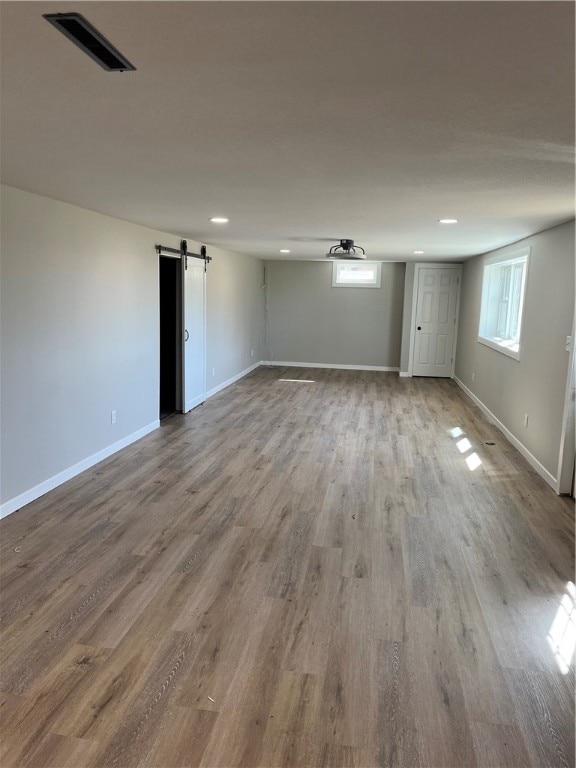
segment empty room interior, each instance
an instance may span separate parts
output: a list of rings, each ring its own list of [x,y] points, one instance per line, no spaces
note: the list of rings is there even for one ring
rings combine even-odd
[[[575,365],[574,2],[400,1],[25,2],[1,0],[1,240],[0,765],[4,768],[569,768],[574,765],[576,598],[574,567]]]

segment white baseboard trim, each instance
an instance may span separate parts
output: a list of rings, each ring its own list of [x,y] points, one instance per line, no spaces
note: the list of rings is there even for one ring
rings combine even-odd
[[[398,372],[400,368],[396,367],[360,365],[316,363],[302,362],[271,361],[262,361],[261,365],[277,367],[315,368],[333,369],[354,370],[376,371],[387,372]]]
[[[114,443],[67,469],[50,478],[18,496],[3,503],[0,507],[0,519],[7,516],[44,495],[58,486],[71,479],[153,431],[160,426],[160,421],[156,420],[141,429]]]
[[[267,365],[267,363],[260,361],[251,366],[238,374],[225,381],[208,391],[202,401],[210,398],[247,375],[257,368],[263,365]]]
[[[517,449],[533,468],[553,489],[557,494],[559,489],[558,481],[533,455],[523,444],[487,407],[465,384],[455,376],[452,378],[465,393],[480,409],[488,418],[503,434],[510,443]]]
[[[156,420],[145,427],[118,441],[69,468],[63,471],[14,498],[7,501],[0,505],[0,520],[39,498],[60,485],[90,468],[96,464],[133,443],[156,429],[160,426],[160,421]],[[259,362],[207,392],[204,396],[195,399],[186,404],[187,410],[190,410],[245,376],[263,363]]]
[[[402,371],[399,372],[399,377],[403,378],[404,377],[412,377],[412,374],[408,372]]]

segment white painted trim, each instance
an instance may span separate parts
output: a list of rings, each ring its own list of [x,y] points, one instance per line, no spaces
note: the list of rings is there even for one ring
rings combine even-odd
[[[39,498],[60,485],[78,475],[117,452],[140,439],[156,429],[160,426],[160,421],[156,420],[141,429],[114,443],[32,488],[16,497],[5,502],[0,507],[0,519],[7,516]]]
[[[455,323],[453,340],[452,361],[451,376],[449,377],[454,379],[457,348],[459,325],[459,315],[460,311],[461,295],[463,284],[463,269],[462,265],[459,265],[459,273],[457,285],[458,286],[455,316]]]
[[[511,261],[520,261],[525,255],[528,261],[531,253],[531,245],[526,245],[522,246],[520,241],[511,245],[500,248],[490,252],[490,255],[485,255],[483,266],[489,266],[494,264],[498,264]]]
[[[378,366],[360,365],[336,364],[301,362],[271,361],[262,361],[261,365],[280,367],[313,368],[335,369],[354,370],[378,371],[385,372],[399,372],[399,367]]]
[[[488,338],[478,335],[477,338],[477,342],[486,346],[509,357],[518,361],[520,360],[520,355],[519,350],[515,350],[511,348],[507,348],[504,343],[495,342]]]
[[[20,495],[3,503],[0,507],[0,519],[9,515],[34,501],[60,485],[89,469],[96,464],[140,439],[156,429],[160,426],[160,421],[156,420],[145,427],[118,441],[76,464],[52,477]],[[189,409],[193,408],[240,379],[264,363],[259,362],[214,388],[202,396],[186,404]]]
[[[480,409],[488,418],[503,434],[510,443],[519,451],[538,474],[557,492],[558,484],[557,480],[531,453],[521,442],[487,407],[466,385],[455,376],[452,378],[465,393]]]
[[[248,368],[236,375],[218,385],[207,392],[206,393],[204,399],[207,399],[215,395],[224,389],[233,384],[250,373],[257,368],[263,365],[269,365],[265,362],[261,361],[254,364]]]
[[[576,318],[575,314],[572,325],[572,341],[570,351],[563,413],[563,417],[558,466],[558,483],[557,494],[569,494],[572,487],[572,475],[576,450],[574,432],[575,434],[575,425],[574,421],[575,415],[576,361],[575,348]]]
[[[400,371],[399,373],[399,377],[404,378],[404,377],[409,378],[407,377],[412,377],[412,375],[410,372],[404,371]]]
[[[482,265],[482,280],[480,310],[478,322],[478,329],[477,342],[489,347],[520,362],[520,351],[522,347],[522,331],[524,320],[526,303],[525,298],[528,292],[529,269],[531,253],[531,246],[529,245],[523,248],[515,247],[507,252],[499,249],[490,256],[486,257]],[[518,351],[506,347],[505,343],[501,343],[483,334],[482,329],[485,324],[487,306],[484,302],[484,296],[486,269],[491,266],[512,261],[519,260],[521,256],[526,256],[526,268],[523,278],[524,282],[521,294],[520,323],[520,330],[518,342]]]

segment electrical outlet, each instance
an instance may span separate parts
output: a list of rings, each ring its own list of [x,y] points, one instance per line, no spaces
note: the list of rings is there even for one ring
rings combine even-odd
[[[212,375],[214,378],[215,374],[215,368],[213,368],[212,371]]]
[[[472,372],[472,381],[476,380],[475,379],[475,372]]]
[[[251,357],[254,357],[254,351],[255,350],[251,349]]]
[[[573,340],[572,336],[566,336],[566,340],[565,349],[568,352],[570,352],[572,347]]]
[[[528,425],[529,417],[527,413],[524,416],[524,426],[527,427]]]
[[[113,426],[116,422],[117,418],[117,414],[116,410],[112,410],[111,413],[111,423]]]

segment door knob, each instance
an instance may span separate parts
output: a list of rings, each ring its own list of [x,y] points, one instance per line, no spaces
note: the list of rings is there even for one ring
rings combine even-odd
[[[421,330],[421,326],[418,326],[417,329],[419,332]]]

